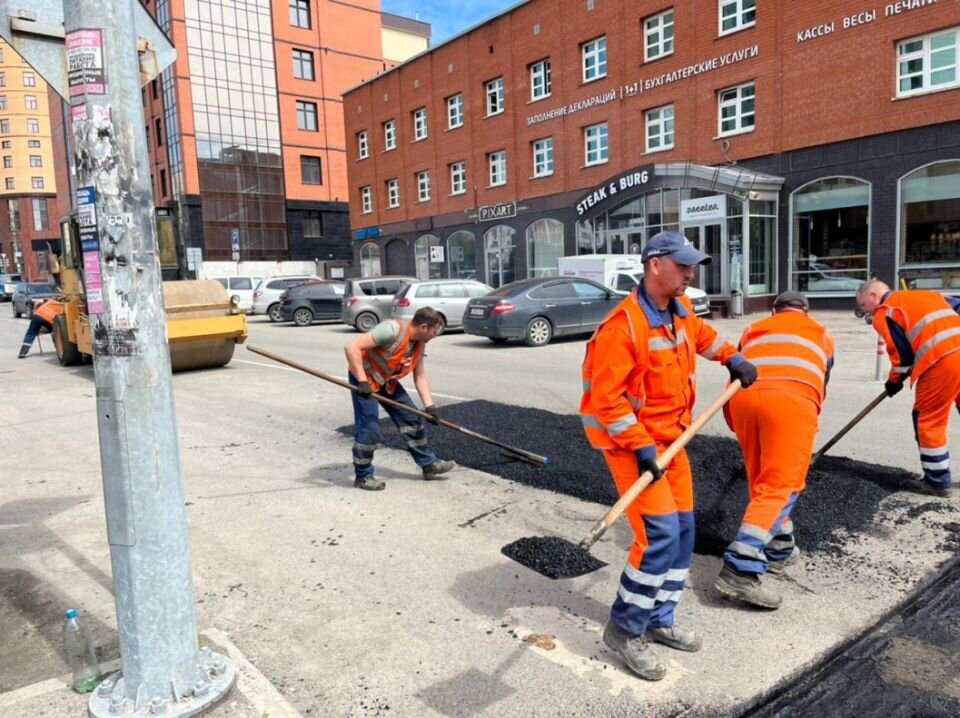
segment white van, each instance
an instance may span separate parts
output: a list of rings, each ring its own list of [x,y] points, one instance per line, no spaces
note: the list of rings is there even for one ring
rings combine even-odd
[[[563,257],[559,258],[559,276],[569,276],[590,279],[624,295],[628,293],[641,281],[643,274],[643,265],[639,255],[595,254]],[[705,315],[710,313],[708,295],[701,290],[693,287],[688,287],[685,294],[692,303],[695,314]]]
[[[236,276],[212,276],[207,278],[220,282],[226,290],[229,298],[237,297],[238,302],[237,307],[244,312],[250,312],[253,307],[253,296],[254,290],[261,280],[261,276],[240,275]]]

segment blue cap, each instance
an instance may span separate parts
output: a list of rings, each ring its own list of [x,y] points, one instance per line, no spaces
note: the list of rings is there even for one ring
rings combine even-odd
[[[712,257],[700,251],[681,233],[672,231],[665,231],[654,235],[646,244],[642,252],[641,259],[645,262],[654,257],[663,257],[667,256],[679,264],[686,265],[710,264]]]
[[[65,614],[67,619],[76,618],[77,614],[77,613],[76,609],[72,608],[71,609],[67,609]]]

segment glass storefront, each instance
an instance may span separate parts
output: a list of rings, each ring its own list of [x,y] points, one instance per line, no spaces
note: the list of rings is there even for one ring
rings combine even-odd
[[[903,177],[900,183],[900,253],[901,273],[913,287],[935,289],[960,289],[960,160],[947,160],[920,168]]]
[[[558,259],[564,255],[564,232],[563,223],[554,219],[546,218],[535,221],[527,227],[526,232],[528,276],[532,278],[558,276]]]
[[[515,280],[517,259],[515,241],[515,229],[505,225],[498,225],[485,232],[484,237],[486,278],[486,284],[492,287],[497,288]]]
[[[453,233],[448,239],[448,245],[449,277],[463,279],[477,279],[475,237],[471,232],[461,230]]]
[[[416,240],[414,247],[415,251],[415,258],[416,276],[420,279],[437,279],[443,276],[444,263],[441,240],[433,235],[423,235]],[[431,251],[431,247],[439,247],[440,249]]]
[[[367,242],[361,246],[359,251],[360,261],[360,277],[374,277],[381,276],[382,272],[381,267],[381,254],[380,247],[374,242]]]
[[[791,287],[804,293],[855,292],[869,274],[869,225],[870,185],[866,181],[848,177],[829,177],[811,183],[794,192],[792,198],[792,230]]]

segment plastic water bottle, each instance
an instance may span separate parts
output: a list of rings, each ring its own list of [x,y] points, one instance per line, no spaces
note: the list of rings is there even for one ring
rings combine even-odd
[[[66,611],[66,621],[64,627],[64,641],[67,658],[73,673],[73,689],[79,693],[87,693],[92,691],[101,680],[101,673],[96,657],[90,633],[86,625],[78,615],[76,609],[71,608]]]

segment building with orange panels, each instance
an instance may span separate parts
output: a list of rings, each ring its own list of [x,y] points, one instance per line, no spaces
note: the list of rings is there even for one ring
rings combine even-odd
[[[748,312],[769,305],[774,294],[792,288],[817,298],[848,301],[862,280],[874,275],[920,287],[960,288],[960,4],[935,0],[760,3],[750,0],[683,3],[658,0],[530,0],[350,90],[344,95],[354,250],[363,272],[478,278],[495,287],[519,278],[557,275],[558,257],[577,254],[639,252],[649,237],[661,230],[679,230],[715,260],[698,270],[697,282],[719,307],[745,301]]]
[[[201,247],[204,260],[311,260],[348,262],[351,258],[344,125],[341,95],[344,89],[387,68],[382,46],[383,23],[379,0],[244,0],[148,0],[145,4],[177,48],[177,61],[143,92],[143,96],[165,276],[185,272],[186,248]],[[429,26],[416,22],[416,31],[429,37]],[[175,251],[162,251],[172,243]]]

